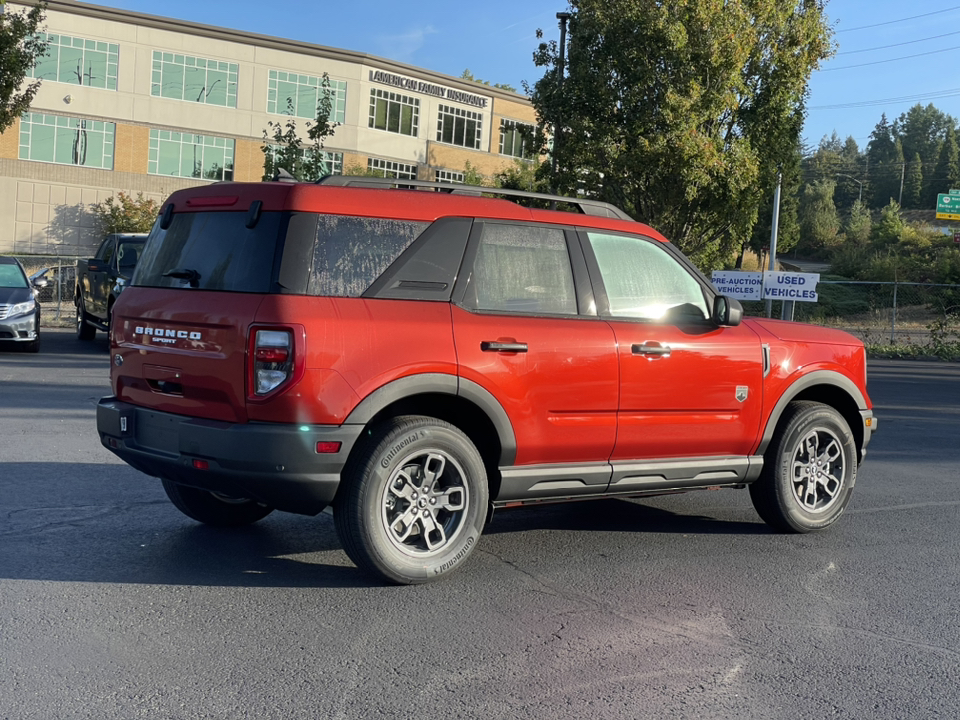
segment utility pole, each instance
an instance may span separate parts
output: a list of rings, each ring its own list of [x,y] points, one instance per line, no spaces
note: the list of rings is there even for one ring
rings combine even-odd
[[[778,172],[776,189],[775,190],[770,247],[769,271],[776,271],[776,262],[778,231],[781,192],[782,172]],[[772,317],[772,299],[767,299],[766,304],[766,315],[768,318]]]
[[[904,161],[901,165],[901,172],[900,189],[899,194],[898,205],[902,206],[902,198],[904,183],[905,170],[905,166],[906,162]]]
[[[560,33],[559,58],[559,76],[557,93],[559,98],[562,94],[565,66],[565,51],[567,23],[572,16],[570,12],[559,12],[555,15],[559,21]],[[551,180],[552,190],[555,195],[557,191],[556,182],[557,156],[561,140],[561,128],[562,118],[558,110],[554,119],[553,150],[551,154]],[[556,210],[556,202],[552,202],[552,208]]]

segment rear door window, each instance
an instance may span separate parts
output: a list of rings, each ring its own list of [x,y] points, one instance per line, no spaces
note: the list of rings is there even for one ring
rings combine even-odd
[[[246,227],[248,212],[197,212],[174,214],[170,226],[165,230],[156,224],[144,247],[132,284],[140,286],[201,289],[206,290],[257,293],[266,293],[270,291],[283,214],[276,212],[264,212],[253,228]]]

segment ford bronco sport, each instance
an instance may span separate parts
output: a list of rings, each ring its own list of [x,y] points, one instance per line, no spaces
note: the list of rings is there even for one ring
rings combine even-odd
[[[357,565],[392,583],[419,583],[445,575],[467,560],[495,507],[606,497],[636,497],[712,487],[747,487],[760,517],[779,531],[806,532],[833,524],[847,505],[875,423],[867,390],[863,343],[841,331],[776,320],[744,318],[739,302],[717,294],[710,282],[660,234],[603,202],[553,198],[579,212],[527,208],[482,189],[404,180],[404,190],[370,178],[328,178],[318,183],[221,183],[175,192],[162,209],[130,285],[116,302],[111,336],[112,392],[97,408],[98,429],[103,444],[136,469],[160,479],[173,505],[197,522],[236,526],[255,522],[275,509],[313,516],[331,505],[342,546]]]

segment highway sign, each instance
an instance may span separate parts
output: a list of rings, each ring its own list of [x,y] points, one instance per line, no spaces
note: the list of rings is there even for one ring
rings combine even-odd
[[[960,220],[960,196],[951,194],[941,194],[938,195],[936,214],[936,219]]]

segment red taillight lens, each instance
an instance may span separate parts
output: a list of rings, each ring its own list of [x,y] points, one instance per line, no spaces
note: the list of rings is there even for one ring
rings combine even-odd
[[[293,333],[288,330],[257,330],[253,341],[253,387],[254,395],[263,396],[273,391],[292,377],[294,366],[294,342]]]

